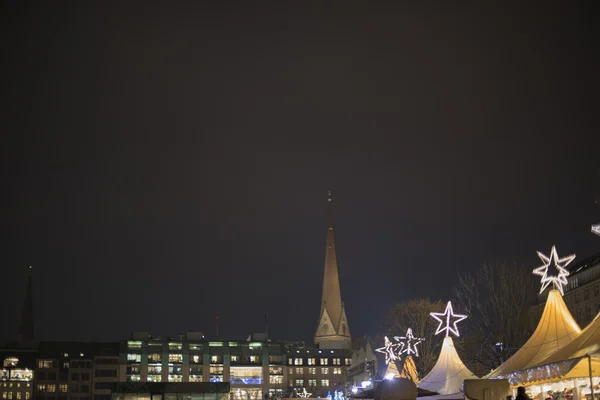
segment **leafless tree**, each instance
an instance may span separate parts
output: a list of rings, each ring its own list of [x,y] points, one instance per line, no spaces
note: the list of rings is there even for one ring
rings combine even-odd
[[[419,356],[413,358],[420,378],[429,372],[435,364],[438,356],[442,340],[443,339],[434,335],[438,323],[430,316],[430,312],[443,312],[445,305],[441,300],[433,302],[426,298],[424,299],[414,299],[394,305],[388,312],[384,320],[384,329],[388,337],[397,336],[405,336],[408,328],[412,328],[414,337],[426,339],[418,345]],[[380,344],[383,345],[383,339]]]
[[[532,325],[529,320],[529,310],[535,304],[537,283],[529,269],[511,262],[493,260],[484,263],[477,271],[459,276],[459,282],[454,289],[456,304],[454,308],[457,313],[466,314],[469,318],[461,325],[461,336],[455,340],[463,361],[476,373],[486,373],[500,365],[521,346],[530,337]]]

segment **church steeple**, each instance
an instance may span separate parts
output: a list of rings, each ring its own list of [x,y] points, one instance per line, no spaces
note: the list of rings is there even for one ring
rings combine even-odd
[[[316,344],[323,348],[349,348],[351,344],[351,339],[346,315],[341,296],[335,241],[332,212],[332,200],[331,191],[329,191],[328,198],[328,224],[322,296],[319,324],[314,339]]]
[[[28,273],[29,273],[24,302],[22,313],[22,317],[21,324],[19,329],[18,336],[19,342],[30,342],[34,340],[33,312],[32,285],[32,268],[33,267],[29,266]]]

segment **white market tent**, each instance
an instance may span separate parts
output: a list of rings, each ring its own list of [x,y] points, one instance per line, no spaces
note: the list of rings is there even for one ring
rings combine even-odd
[[[513,372],[518,371],[525,370],[531,367],[538,365],[563,348],[580,335],[581,330],[571,315],[558,290],[550,290],[543,313],[536,329],[527,342],[505,362],[495,370],[490,373],[486,378],[508,378]]]
[[[425,390],[438,393],[441,396],[431,396],[423,397],[423,399],[463,398],[461,391],[465,379],[478,379],[464,364],[458,355],[451,337],[447,336],[444,340],[438,360],[430,372],[418,383],[418,387]],[[459,394],[459,396],[451,396]]]
[[[536,366],[523,370],[515,371],[508,376],[509,381],[511,385],[528,384],[537,384],[575,378],[583,378],[596,377],[600,376],[600,314],[598,314],[594,320],[576,337],[566,345],[546,358]]]

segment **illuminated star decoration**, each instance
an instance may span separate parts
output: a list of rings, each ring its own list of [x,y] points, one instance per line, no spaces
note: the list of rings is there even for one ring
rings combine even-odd
[[[395,361],[400,358],[399,355],[402,354],[402,348],[398,352],[397,350],[399,347],[403,347],[403,343],[401,344],[395,344],[390,341],[386,335],[385,338],[384,347],[378,348],[375,351],[385,354],[385,361],[387,366],[391,361]]]
[[[403,344],[400,354],[407,353],[407,355],[413,354],[418,357],[419,356],[418,349],[415,347],[426,339],[422,338],[414,338],[412,328],[408,328],[405,337],[394,337],[395,340]]]
[[[596,224],[591,226],[591,232],[599,236],[600,236],[600,224]]]
[[[312,393],[308,393],[305,388],[302,388],[302,392],[298,393],[298,397],[303,398],[311,398],[309,397],[313,394]]]
[[[430,315],[440,323],[434,335],[436,335],[446,330],[446,338],[452,332],[456,337],[460,336],[456,324],[461,321],[467,318],[467,315],[454,314],[452,306],[450,301],[449,301],[444,312],[445,313],[430,313]],[[454,322],[451,323],[452,318],[455,318]]]
[[[568,281],[567,278],[569,274],[565,267],[576,258],[574,254],[561,259],[559,258],[554,245],[551,251],[550,258],[538,251],[537,254],[544,263],[545,264],[533,270],[533,274],[542,276],[541,283],[542,284],[540,294],[552,283],[554,288],[559,290],[562,296],[564,295],[563,286],[567,285]],[[548,269],[552,262],[559,272],[557,276],[548,276]]]

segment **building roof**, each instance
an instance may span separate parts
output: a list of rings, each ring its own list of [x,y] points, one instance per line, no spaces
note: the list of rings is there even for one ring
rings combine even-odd
[[[574,264],[568,268],[570,275],[573,275],[581,272],[590,267],[595,265],[600,264],[600,253],[594,255],[580,261]]]

